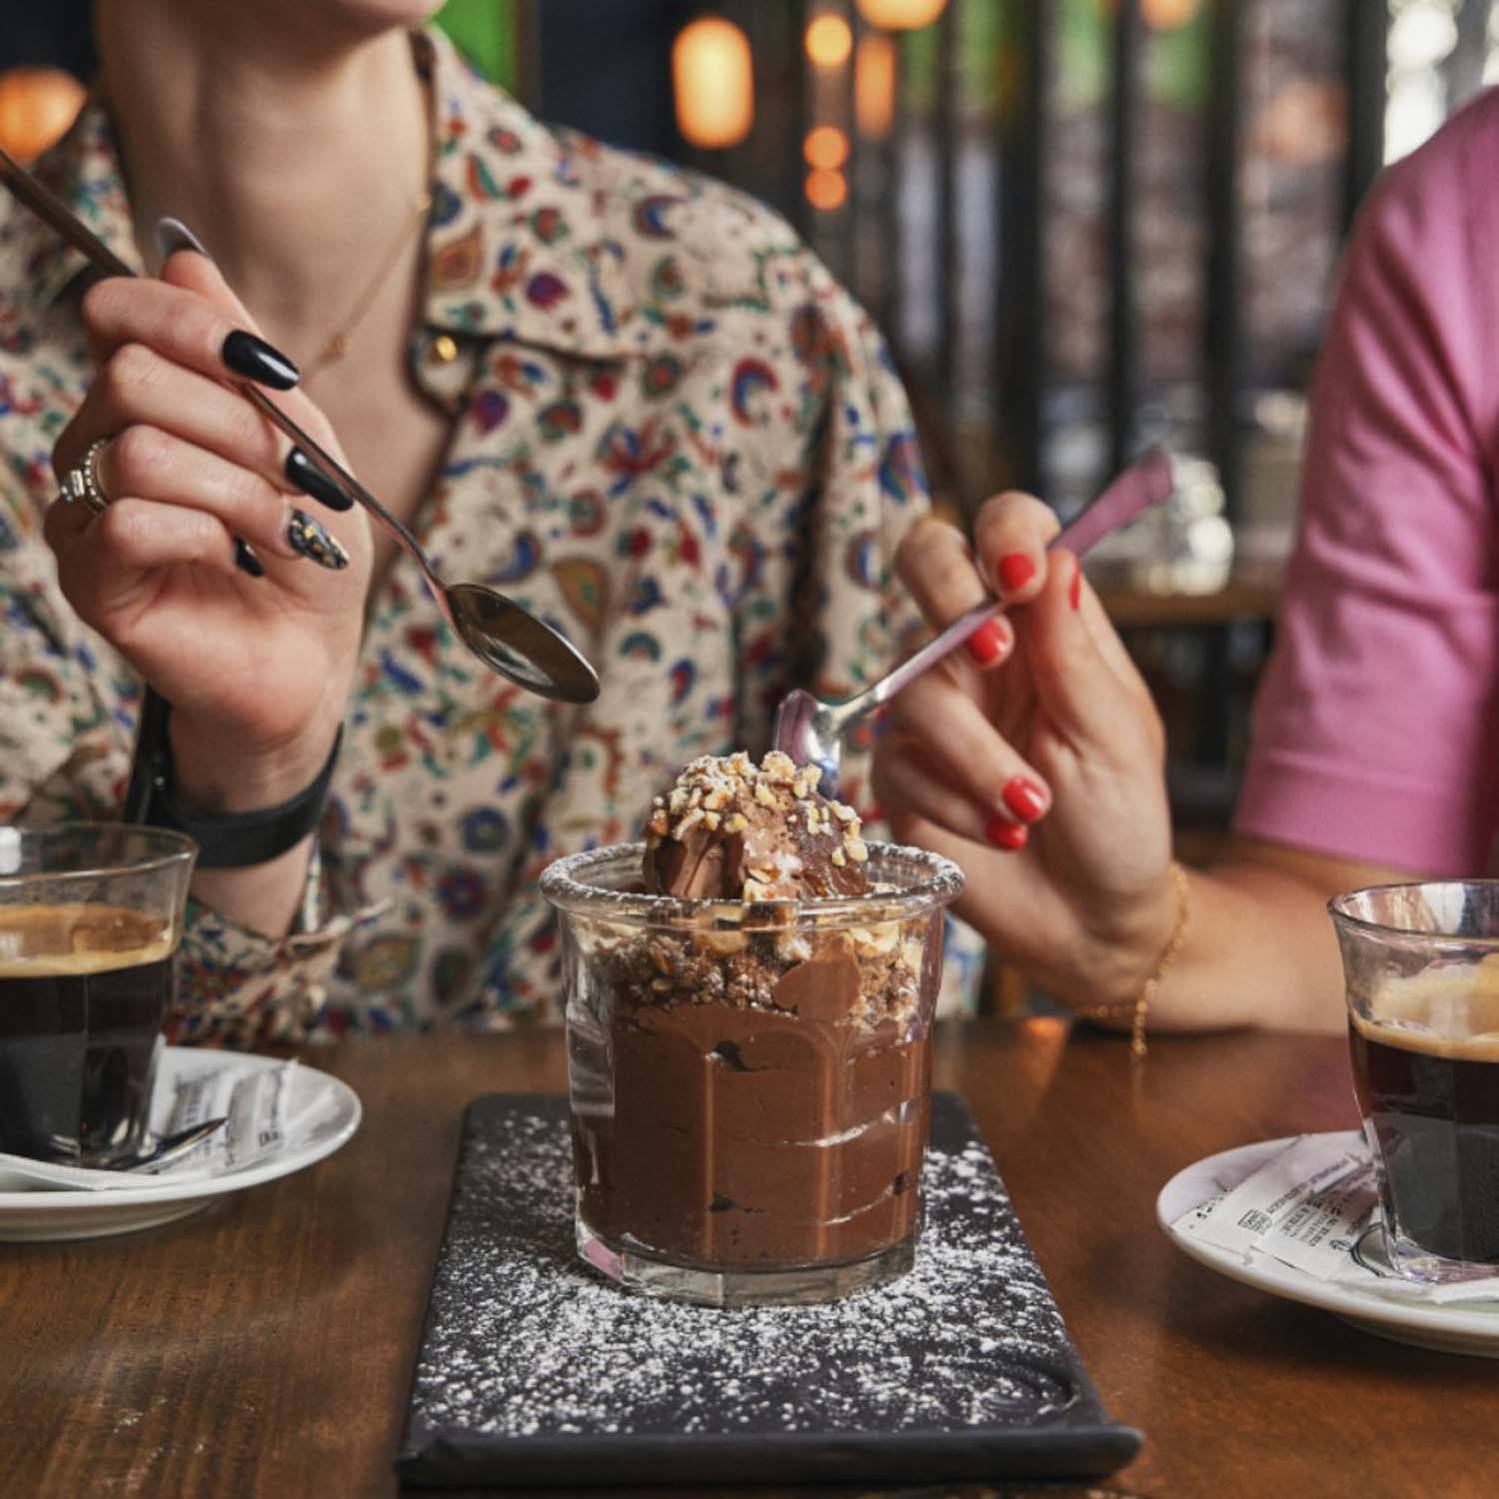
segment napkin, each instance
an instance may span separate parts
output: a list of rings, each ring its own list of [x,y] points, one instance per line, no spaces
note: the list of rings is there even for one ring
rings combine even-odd
[[[66,1189],[96,1191],[162,1187],[243,1170],[280,1151],[289,1132],[306,1126],[317,1106],[289,1118],[293,1061],[247,1071],[237,1060],[224,1065],[160,1078],[152,1112],[153,1134],[159,1138],[171,1135],[213,1118],[224,1117],[226,1124],[190,1151],[157,1170],[129,1172],[36,1162],[0,1153],[0,1190]]]
[[[1373,1161],[1367,1143],[1358,1131],[1300,1135],[1240,1182],[1225,1182],[1217,1193],[1175,1221],[1175,1232],[1241,1255],[1247,1261],[1268,1257],[1318,1280],[1406,1302],[1433,1305],[1473,1302],[1499,1302],[1499,1274],[1458,1283],[1428,1284],[1403,1278],[1385,1256],[1382,1213]]]

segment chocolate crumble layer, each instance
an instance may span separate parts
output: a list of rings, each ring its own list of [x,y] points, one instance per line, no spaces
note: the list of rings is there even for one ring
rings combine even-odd
[[[927,1134],[931,1047],[919,1014],[924,965],[940,940],[940,915],[831,932],[659,932],[622,941],[607,938],[587,956],[606,1023],[595,1035],[600,1072],[613,1079],[610,1106],[573,1115],[582,1214],[591,1229],[613,1243],[629,1242],[673,1259],[710,1266],[772,1269],[860,1259],[905,1240],[918,1223],[918,1178]],[[575,1064],[587,1068],[589,1028],[575,1024]]]

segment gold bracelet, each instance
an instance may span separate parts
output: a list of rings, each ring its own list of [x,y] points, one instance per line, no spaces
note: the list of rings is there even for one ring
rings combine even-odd
[[[1171,934],[1136,997],[1127,1003],[1131,1014],[1131,1055],[1137,1059],[1147,1054],[1146,1028],[1149,1010],[1164,977],[1183,945],[1187,931],[1190,908],[1190,887],[1185,871],[1174,860],[1170,867],[1177,900],[1177,917]],[[1122,1003],[1085,1008],[1080,1013],[1089,1018],[1113,1018],[1125,1007]]]

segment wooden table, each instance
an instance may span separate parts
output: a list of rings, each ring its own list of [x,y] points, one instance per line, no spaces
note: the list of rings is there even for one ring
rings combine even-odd
[[[309,1058],[354,1085],[367,1108],[364,1128],[345,1150],[311,1170],[232,1198],[192,1219],[129,1237],[64,1245],[0,1246],[0,1492],[15,1496],[382,1496],[397,1491],[391,1471],[441,1226],[463,1103],[484,1091],[563,1090],[561,1036],[536,1030],[507,1036],[357,1040]],[[1118,1040],[1039,1020],[956,1024],[940,1033],[936,1083],[966,1093],[994,1149],[1025,1226],[1107,1407],[1147,1433],[1143,1456],[1102,1491],[1212,1499],[1265,1495],[1458,1498],[1499,1494],[1499,1365],[1405,1348],[1221,1278],[1179,1255],[1154,1225],[1154,1195],[1175,1170],[1215,1150],[1298,1131],[1345,1127],[1354,1119],[1342,1041],[1258,1034],[1156,1042],[1138,1075]]]

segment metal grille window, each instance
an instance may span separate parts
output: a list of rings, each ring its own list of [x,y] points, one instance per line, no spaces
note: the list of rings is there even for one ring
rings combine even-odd
[[[726,1],[717,8],[749,34],[757,61],[757,127],[734,152],[693,159],[778,204],[880,318],[905,365],[931,434],[938,472],[959,502],[1013,482],[1036,489],[1065,513],[1144,441],[1161,439],[1211,462],[1244,549],[1275,551],[1290,535],[1304,391],[1317,348],[1340,245],[1354,206],[1379,165],[1416,145],[1499,68],[1499,34],[1490,0],[949,0],[935,23],[911,33],[874,33],[853,0]],[[821,125],[842,139],[838,193],[811,192],[806,137]],[[804,45],[807,25],[829,17],[846,25],[851,45],[840,61],[812,62]],[[865,59],[881,47],[894,68],[888,110],[868,123]]]

